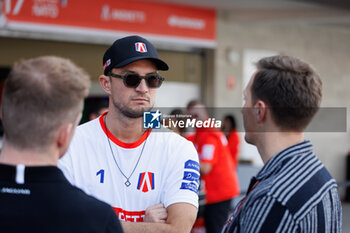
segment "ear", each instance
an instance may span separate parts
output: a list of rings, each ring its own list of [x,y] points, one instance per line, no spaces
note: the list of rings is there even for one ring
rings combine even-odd
[[[57,132],[56,143],[59,154],[60,157],[64,155],[67,150],[72,138],[74,128],[72,123],[66,123],[68,124],[63,124],[58,130]]]
[[[266,118],[268,107],[265,102],[264,102],[260,100],[258,100],[254,107],[256,109],[256,113],[255,114],[257,123],[262,123]]]
[[[106,94],[111,95],[111,82],[110,77],[104,75],[100,75],[99,78],[99,82],[101,87],[104,91]]]

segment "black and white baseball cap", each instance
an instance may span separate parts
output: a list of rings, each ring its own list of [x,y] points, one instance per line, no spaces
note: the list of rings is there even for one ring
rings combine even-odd
[[[144,59],[148,59],[153,61],[156,66],[158,70],[168,70],[169,68],[167,64],[158,57],[158,54],[155,48],[149,41],[142,37],[134,35],[135,36],[130,36],[122,38],[117,40],[108,48],[103,57],[103,64],[104,74],[107,75],[111,69],[115,68],[119,68],[127,65],[138,60]]]

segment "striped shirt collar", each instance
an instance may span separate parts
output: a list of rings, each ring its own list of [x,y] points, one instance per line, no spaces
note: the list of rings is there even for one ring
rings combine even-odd
[[[303,153],[310,152],[313,150],[313,146],[309,140],[305,140],[305,141],[298,143],[283,150],[274,155],[263,167],[257,175],[256,178],[257,180],[261,180],[265,178],[270,176],[275,170],[282,166],[283,161],[297,154]]]

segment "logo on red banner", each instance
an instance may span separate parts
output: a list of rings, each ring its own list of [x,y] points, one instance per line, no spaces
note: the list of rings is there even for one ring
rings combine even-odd
[[[128,222],[142,222],[144,221],[145,211],[127,211],[120,208],[113,207],[113,208],[117,215],[119,219],[120,220]]]
[[[138,182],[137,189],[142,191],[143,192],[147,192],[151,190],[154,190],[155,187],[154,182],[154,173],[148,172],[142,172],[144,173],[140,173]]]
[[[139,52],[143,53],[147,52],[147,49],[146,44],[145,44],[141,42],[137,42],[136,44],[135,42],[135,48],[137,52]]]

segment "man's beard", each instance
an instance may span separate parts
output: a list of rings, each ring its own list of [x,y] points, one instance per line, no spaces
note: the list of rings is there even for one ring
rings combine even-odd
[[[147,107],[143,107],[139,110],[135,110],[131,108],[127,107],[129,106],[124,106],[116,101],[113,100],[113,105],[125,116],[129,118],[139,118],[143,117],[144,112],[150,111],[153,107],[154,106]]]

